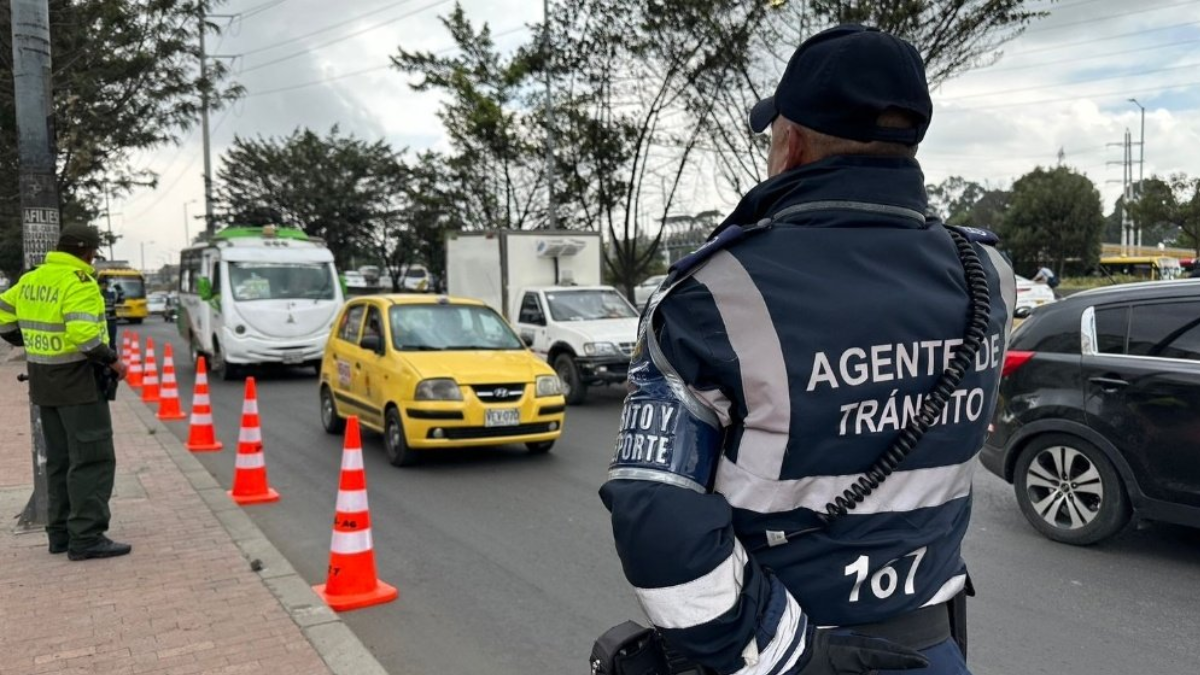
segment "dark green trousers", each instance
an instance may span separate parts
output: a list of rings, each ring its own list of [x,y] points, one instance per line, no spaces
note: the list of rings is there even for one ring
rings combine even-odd
[[[108,528],[110,520],[109,500],[114,486],[115,460],[112,426],[108,402],[104,400],[95,403],[67,406],[41,406],[40,410],[47,447],[47,465],[49,512],[47,534],[52,543],[67,543],[71,550],[80,550],[95,544]]]

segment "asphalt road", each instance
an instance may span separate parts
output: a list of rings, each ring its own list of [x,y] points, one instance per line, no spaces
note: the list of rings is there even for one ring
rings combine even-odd
[[[399,601],[345,615],[345,620],[390,672],[400,675],[453,673],[499,675],[565,675],[585,672],[592,640],[610,625],[641,616],[612,550],[607,514],[596,495],[605,473],[622,398],[619,389],[600,390],[585,406],[570,409],[564,436],[550,455],[534,457],[517,448],[449,452],[410,470],[388,466],[379,436],[368,433],[363,439],[379,577],[401,589]],[[980,467],[977,473],[975,514],[964,550],[979,594],[971,604],[970,666],[976,675],[1195,673],[1200,662],[1200,530],[1151,523],[1098,547],[1078,548],[1052,543],[1034,532],[1020,514],[1009,486]],[[324,582],[342,439],[326,434],[319,423],[316,382],[311,370],[278,369],[256,375],[270,483],[283,495],[280,503],[246,508],[253,519],[310,583]],[[220,483],[231,484],[243,384],[212,382],[214,413],[224,452],[196,455]],[[170,325],[154,322],[141,326],[141,334],[172,341],[177,355],[188,353]],[[190,407],[193,372],[187,364],[178,369],[183,402]],[[186,437],[186,423],[169,424],[179,437]]]

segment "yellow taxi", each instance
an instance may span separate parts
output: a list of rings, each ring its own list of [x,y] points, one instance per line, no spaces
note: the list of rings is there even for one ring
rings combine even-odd
[[[320,373],[320,400],[322,424],[328,433],[341,433],[346,416],[358,416],[362,425],[383,434],[388,459],[396,466],[412,466],[425,450],[523,443],[531,453],[548,453],[561,433],[566,410],[560,381],[551,367],[528,350],[503,317],[485,304],[475,300],[442,296],[400,294],[368,296],[353,299],[341,309],[326,345]]]

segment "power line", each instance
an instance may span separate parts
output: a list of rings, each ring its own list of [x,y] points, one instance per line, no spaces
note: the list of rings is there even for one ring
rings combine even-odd
[[[1130,72],[1113,75],[1108,75],[1071,82],[1031,86],[950,97],[939,99],[944,102],[1022,92],[1053,88],[1059,88],[1094,82],[1135,77],[1189,68],[1200,68],[1200,63],[1190,63],[1142,71]]]
[[[303,35],[288,39],[266,46],[244,52],[241,56],[248,56],[267,51],[303,40],[356,22],[362,19],[379,14],[412,1],[413,0],[400,0],[376,9],[324,27]]]
[[[1161,93],[1165,90],[1200,86],[1200,79],[1195,81],[1161,84],[1157,86],[1138,89],[1125,89],[1102,92],[1087,93],[1069,96],[1002,104],[963,107],[957,108],[953,107],[940,109],[940,114],[984,111],[988,110],[1030,106],[1067,101],[1074,101],[1095,98],[1120,97],[1126,98],[1131,95],[1151,93]]]
[[[342,74],[330,76],[316,80],[262,91],[254,92],[246,94],[246,98],[270,95],[319,85],[391,68],[392,64],[388,63]],[[502,37],[528,29],[528,26],[524,25],[493,34],[493,38]],[[458,46],[454,46],[434,51],[433,54],[444,54],[457,50]]]
[[[1100,42],[1142,35],[1198,25],[1200,21],[1190,21],[1164,26],[1134,31],[1108,36],[1066,43],[1061,43],[1050,46],[1027,50],[1014,53],[1013,57],[1025,56],[1029,54],[1040,53]]]
[[[1142,14],[1189,5],[1197,4],[1200,0],[1186,0],[1174,4],[1134,10],[1115,14],[1048,26],[1041,26],[1030,29],[1025,32],[1027,34],[1036,33],[1099,22],[1113,19]]]
[[[268,1],[244,10],[238,14],[243,21],[265,12],[289,1],[290,0],[268,0]]]
[[[1016,71],[1055,65],[1107,58],[1149,51],[1172,48],[1191,44],[1200,43],[1200,38],[1162,43],[1138,48],[1112,52],[1106,52],[1089,56],[1077,57],[1036,62],[1029,64],[1003,67],[1003,68],[986,67],[974,69],[965,74],[973,74],[979,72],[988,75],[996,73]]]
[[[341,42],[410,17],[427,10],[447,3],[452,0],[437,0],[429,4],[399,16],[315,46],[247,68],[240,71],[244,74],[286,61]]]

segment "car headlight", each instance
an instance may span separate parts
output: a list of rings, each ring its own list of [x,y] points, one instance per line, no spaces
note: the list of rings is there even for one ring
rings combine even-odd
[[[545,375],[536,377],[536,397],[550,397],[562,395],[562,387],[560,379],[555,375]]]
[[[584,343],[584,351],[586,355],[591,356],[617,355],[621,355],[619,348],[613,343],[607,342]]]
[[[416,389],[415,399],[427,401],[459,401],[463,400],[461,391],[458,385],[453,379],[444,378],[425,380],[419,383]]]

